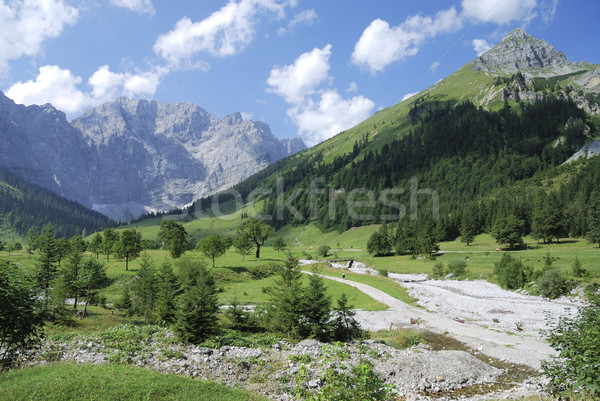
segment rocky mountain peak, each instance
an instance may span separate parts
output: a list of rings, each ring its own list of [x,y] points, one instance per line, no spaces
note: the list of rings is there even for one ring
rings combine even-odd
[[[584,69],[581,65],[569,62],[563,52],[557,50],[547,42],[529,35],[526,31],[520,28],[516,28],[505,36],[501,42],[490,50],[479,57],[473,63],[473,69],[496,75],[511,75],[520,71],[525,75],[534,76],[550,76],[567,74]]]

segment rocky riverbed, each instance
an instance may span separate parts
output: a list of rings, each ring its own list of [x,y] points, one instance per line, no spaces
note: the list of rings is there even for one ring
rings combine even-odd
[[[374,365],[374,370],[385,382],[394,386],[399,397],[410,399],[486,399],[484,393],[494,393],[494,399],[502,398],[504,394],[538,394],[540,390],[534,381],[528,380],[516,386],[506,380],[508,371],[462,350],[433,350],[428,346],[421,345],[405,350],[399,350],[370,340],[348,344],[331,345],[312,340],[306,340],[296,344],[283,341],[259,348],[227,346],[217,349],[174,343],[172,335],[165,330],[137,343],[110,341],[105,338],[83,337],[70,339],[66,341],[46,341],[25,359],[25,365],[43,364],[61,361],[98,364],[120,362],[165,373],[170,373],[219,382],[232,387],[243,388],[262,394],[273,400],[293,400],[292,390],[298,383],[299,374],[306,366],[306,374],[299,382],[313,391],[318,391],[323,384],[322,379],[325,370],[332,363],[338,368],[356,366],[363,358],[368,360]]]

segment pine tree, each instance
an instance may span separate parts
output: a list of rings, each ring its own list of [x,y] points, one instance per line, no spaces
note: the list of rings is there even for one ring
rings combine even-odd
[[[54,227],[49,222],[44,228],[41,234],[37,238],[35,244],[39,254],[38,261],[38,280],[40,287],[44,292],[45,302],[47,305],[50,295],[49,290],[51,286],[51,282],[55,278],[56,270],[57,251]]]
[[[286,263],[279,269],[278,276],[273,286],[269,288],[269,320],[274,329],[281,332],[294,337],[300,336],[301,332],[301,321],[303,316],[304,298],[304,291],[302,285],[302,276],[297,259],[288,253]]]
[[[176,306],[176,297],[180,287],[180,283],[178,277],[173,272],[171,264],[166,260],[160,265],[157,275],[156,313],[159,320],[168,324],[175,322]]]
[[[320,341],[328,341],[331,332],[331,328],[329,324],[331,309],[331,298],[327,293],[327,289],[324,278],[319,275],[319,269],[314,265],[307,285],[304,292],[304,309],[303,313],[306,327],[305,334]]]
[[[214,278],[208,269],[201,263],[193,261],[188,261],[179,267],[183,270],[182,284],[183,292],[177,312],[177,319],[173,328],[181,340],[188,343],[197,344],[203,341],[216,332],[217,328],[219,307],[218,303],[217,292]]]
[[[82,262],[85,250],[85,241],[79,236],[74,236],[69,241],[68,247],[67,262],[60,272],[65,285],[69,293],[74,299],[73,309],[77,308],[79,292],[79,288],[77,284],[79,276],[81,264]]]
[[[587,225],[588,229],[586,237],[589,242],[596,243],[600,246],[600,192],[595,192],[591,194],[587,214]]]
[[[363,337],[364,333],[359,324],[354,317],[356,313],[352,309],[352,307],[348,303],[347,295],[343,292],[337,301],[337,305],[334,309],[333,330],[335,340],[345,342],[354,339],[358,339]]]
[[[144,254],[140,263],[140,267],[135,277],[131,288],[134,295],[134,309],[140,314],[144,316],[144,323],[147,324],[153,321],[157,288],[156,271],[148,255]]]
[[[466,210],[462,215],[461,219],[460,228],[460,235],[461,241],[465,243],[468,247],[472,243],[477,233],[477,226],[476,217],[474,214],[474,210]]]

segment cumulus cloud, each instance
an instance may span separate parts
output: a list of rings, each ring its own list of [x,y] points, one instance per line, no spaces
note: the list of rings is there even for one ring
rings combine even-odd
[[[492,48],[492,45],[485,40],[483,39],[474,39],[472,42],[473,47],[478,56],[480,56]]]
[[[536,16],[536,12],[537,0],[462,0],[462,14],[466,17],[474,19],[483,22],[490,22],[502,25],[516,21],[529,21]]]
[[[0,37],[0,74],[8,71],[8,62],[26,56],[33,56],[41,52],[41,45],[44,40],[58,37],[67,25],[74,25],[79,15],[77,9],[66,4],[61,0],[42,0],[6,1],[0,0],[0,26],[2,30]]]
[[[79,87],[83,80],[80,76],[73,75],[71,71],[55,65],[47,65],[39,68],[39,72],[35,79],[24,82],[18,82],[14,84],[6,91],[6,95],[17,103],[26,105],[51,103],[52,105],[70,115],[78,113],[89,107],[97,105],[119,96],[149,96],[154,94],[163,75],[168,71],[164,68],[155,68],[150,71],[133,73],[116,73],[111,71],[107,65],[101,66],[89,79],[87,83],[92,89],[88,91],[81,90]]]
[[[145,14],[155,15],[155,10],[152,4],[152,0],[110,0],[110,3],[115,6],[125,8],[129,10],[137,13],[142,14],[147,13]]]
[[[269,91],[277,94],[284,98],[288,103],[299,103],[303,101],[306,96],[314,93],[316,87],[328,78],[328,73],[330,68],[329,61],[332,46],[329,44],[322,49],[316,48],[309,52],[304,53],[297,58],[293,64],[282,67],[276,67],[272,69],[267,82],[270,87]]]
[[[332,47],[329,43],[323,49],[316,48],[311,51],[302,54],[290,65],[273,68],[267,82],[270,87],[266,90],[280,96],[291,105],[287,112],[288,117],[298,126],[298,132],[309,145],[314,145],[332,136],[361,122],[369,116],[374,106],[372,101],[362,96],[356,96],[346,99],[339,95],[337,90],[329,88],[325,89],[319,88],[323,83],[333,81],[329,74],[330,67],[329,62]],[[357,91],[357,84],[352,82],[347,90],[352,91]]]
[[[395,27],[391,27],[388,22],[378,19],[374,20],[363,32],[355,46],[351,61],[356,65],[363,67],[368,67],[373,74],[382,71],[387,66],[392,63],[403,60],[418,53],[420,47],[426,39],[444,32],[449,32],[460,29],[462,25],[462,21],[454,7],[438,12],[434,18],[417,15],[408,18],[401,24]]]
[[[358,87],[356,83],[357,82],[353,82],[355,81],[351,82],[346,90],[348,92],[352,92],[356,93],[358,91]]]
[[[242,51],[254,38],[256,21],[259,14],[264,13],[273,14],[280,18],[284,16],[285,7],[294,6],[294,2],[281,2],[277,0],[241,0],[237,2],[232,0],[226,5],[203,20],[198,22],[193,22],[190,18],[184,17],[177,22],[173,30],[165,34],[159,36],[154,46],[154,51],[174,66],[194,66],[193,57],[200,52],[207,52],[215,56],[223,57],[234,55]]]
[[[369,117],[374,106],[372,101],[362,96],[356,96],[349,99],[344,99],[334,90],[327,90],[320,95],[320,100],[317,102],[310,100],[304,104],[290,108],[287,113],[290,118],[298,127],[299,134],[302,135],[304,140],[311,146],[323,141],[343,131],[356,125]]]

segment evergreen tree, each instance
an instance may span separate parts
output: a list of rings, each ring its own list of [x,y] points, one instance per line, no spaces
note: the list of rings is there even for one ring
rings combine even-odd
[[[171,265],[166,259],[160,266],[157,275],[156,313],[159,320],[167,324],[171,324],[175,321],[176,307],[176,296],[178,295],[180,284],[178,277],[174,273]]]
[[[587,240],[592,243],[598,243],[600,248],[600,192],[594,191],[590,197],[590,199],[587,214],[587,226],[588,228],[586,236]]]
[[[180,304],[178,309],[176,322],[173,328],[181,340],[188,343],[197,344],[201,342],[216,332],[217,328],[218,316],[219,309],[216,286],[214,278],[208,269],[201,263],[193,261],[187,261],[181,266],[182,274],[182,284],[183,294],[181,295]]]
[[[142,249],[141,245],[142,235],[134,229],[125,229],[122,233],[119,239],[115,242],[113,247],[114,251],[118,258],[125,259],[126,263],[126,272],[128,269],[128,265],[129,261],[134,259],[138,257]]]
[[[47,306],[50,294],[49,291],[52,281],[55,277],[56,271],[57,250],[54,227],[49,223],[44,228],[42,232],[36,239],[35,246],[38,251],[38,282],[44,293],[45,302]]]
[[[153,320],[157,291],[157,284],[156,271],[148,255],[144,254],[141,260],[139,269],[135,277],[131,287],[134,296],[133,300],[134,304],[134,310],[138,313],[144,316],[144,323],[148,324],[154,321]]]
[[[491,236],[496,240],[498,244],[508,244],[509,248],[513,248],[517,245],[521,245],[523,242],[522,233],[524,222],[513,215],[506,217],[497,218],[491,230]]]
[[[30,228],[27,233],[27,250],[32,251],[36,250],[36,242],[37,244],[38,233],[32,228]]]
[[[352,309],[352,307],[348,303],[347,295],[343,292],[337,300],[337,305],[334,309],[333,330],[335,340],[345,342],[350,341],[353,339],[359,339],[363,337],[364,333],[359,324],[354,317],[356,313]]]
[[[371,254],[377,256],[387,256],[393,254],[394,248],[393,233],[393,229],[390,229],[388,225],[385,222],[379,229],[370,236],[367,245],[367,251]]]
[[[283,266],[279,269],[277,278],[273,286],[269,288],[269,300],[268,319],[275,330],[284,333],[293,337],[297,337],[301,335],[301,322],[303,317],[304,299],[304,291],[302,285],[302,276],[297,259],[288,252],[287,259]]]
[[[61,270],[61,277],[68,292],[74,299],[73,309],[77,308],[79,289],[78,282],[81,264],[83,260],[85,249],[85,241],[79,236],[74,236],[69,240],[68,247],[67,262]]]
[[[318,267],[313,266],[312,273],[309,277],[309,281],[304,293],[304,309],[303,313],[306,327],[304,335],[308,335],[312,338],[316,338],[320,341],[328,341],[331,333],[331,327],[329,323],[331,311],[331,298],[327,293],[327,289],[324,278],[320,276]]]
[[[477,224],[476,217],[472,209],[467,209],[462,215],[461,219],[460,228],[460,237],[462,242],[468,246],[472,243],[474,239],[477,234]]]
[[[60,237],[62,238],[57,238],[55,242],[57,251],[57,258],[56,260],[57,262],[59,268],[63,259],[69,252],[69,240],[64,237]]]

